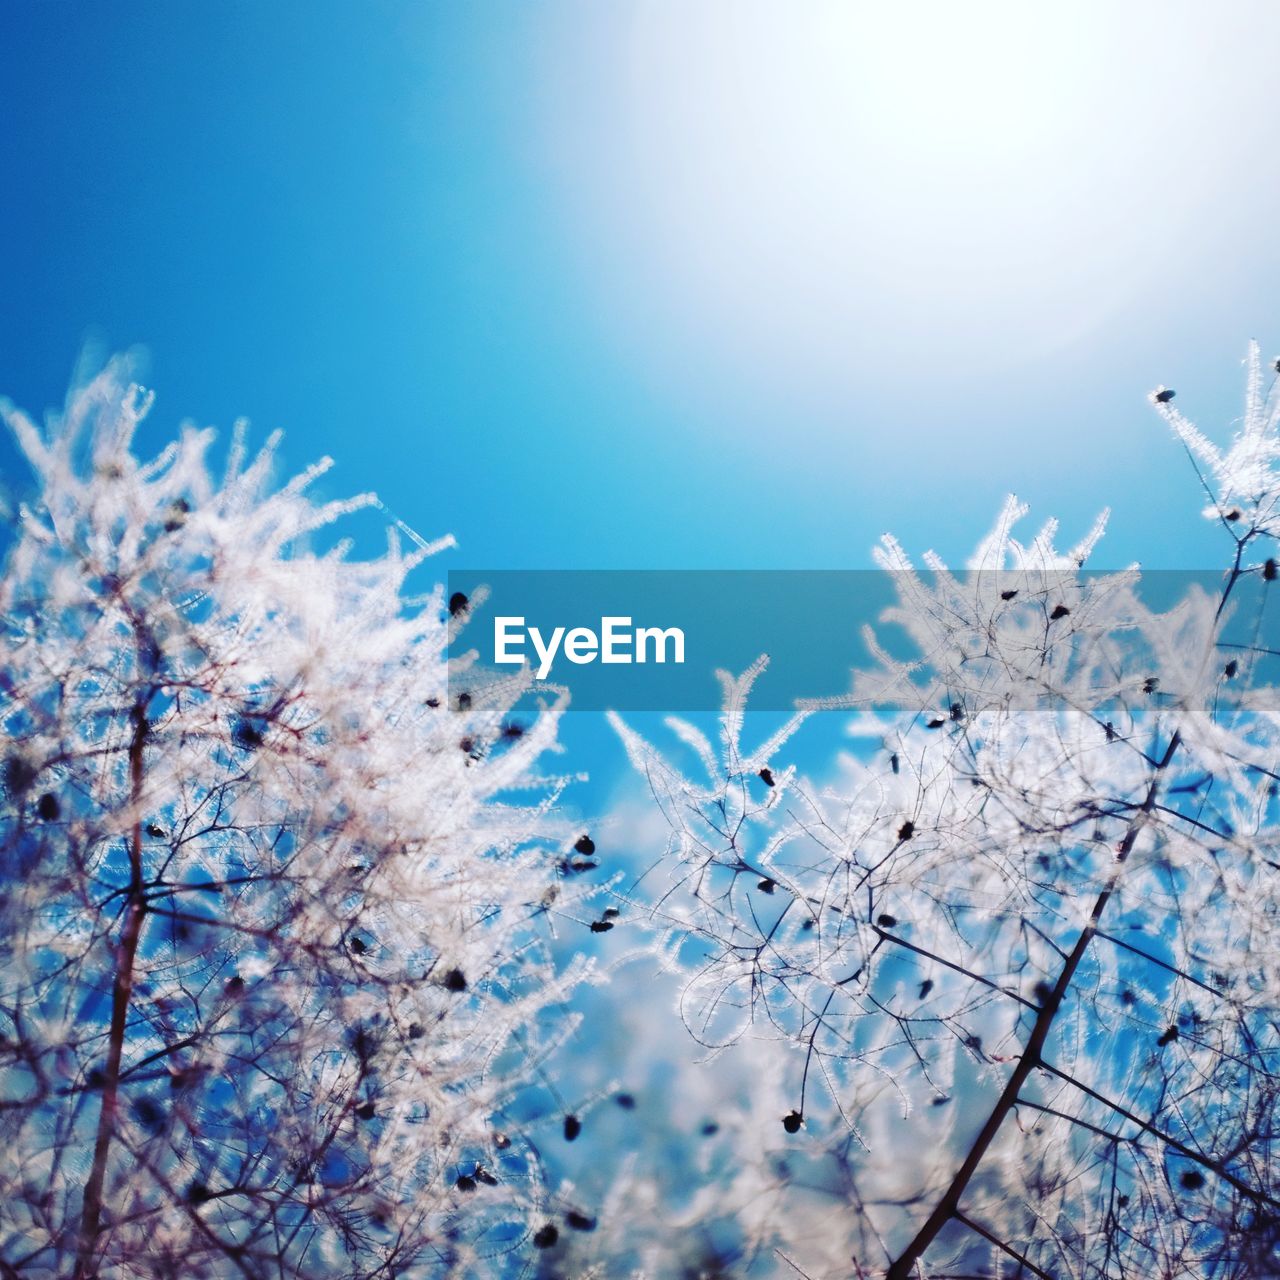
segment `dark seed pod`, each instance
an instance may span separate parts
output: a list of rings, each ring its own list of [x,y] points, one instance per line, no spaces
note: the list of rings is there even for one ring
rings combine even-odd
[[[931,1104],[935,1108],[947,1105],[951,1100],[949,1096],[941,1095],[933,1097]]]
[[[888,913],[880,913],[876,919],[876,924],[884,928],[891,928],[897,925],[898,921],[896,917]]]
[[[942,727],[946,723],[946,719],[942,717],[932,717],[926,723],[926,727],[935,730]]]
[[[785,1131],[790,1134],[796,1134],[800,1129],[803,1122],[803,1116],[799,1111],[793,1110],[783,1118],[782,1123]]]
[[[1232,659],[1224,666],[1224,674],[1227,679],[1234,679],[1238,672],[1238,660]]]
[[[1004,601],[1010,601],[1018,595],[1018,589],[1008,589],[1000,592],[1000,598]]]
[[[40,798],[37,804],[37,814],[42,821],[55,821],[60,817],[61,811],[60,804],[56,796],[50,793],[45,793]]]
[[[933,979],[925,979],[920,984],[918,995],[920,999],[926,998],[933,988],[934,984]]]
[[[438,698],[433,696],[426,699],[425,705],[429,708],[434,709],[438,709],[440,702]]]
[[[908,820],[903,822],[898,830],[897,837],[899,841],[904,841],[912,838],[915,832],[914,821]]]
[[[475,1191],[477,1186],[476,1180],[472,1175],[462,1174],[456,1178],[455,1185],[460,1191],[469,1192]]]
[[[170,504],[168,516],[163,525],[164,532],[174,532],[182,527],[190,510],[190,505],[184,497],[179,497]]]
[[[367,950],[367,945],[360,937],[356,936],[351,938],[348,944],[352,952],[356,954],[364,954]]]
[[[155,1132],[162,1128],[166,1117],[164,1107],[152,1097],[144,1094],[136,1099],[133,1108],[134,1115],[140,1125],[151,1132]]]
[[[21,755],[11,755],[4,761],[3,774],[4,785],[12,795],[21,795],[29,791],[37,775],[37,769]]]
[[[455,617],[467,610],[469,602],[467,595],[461,591],[452,593],[448,603],[448,609],[450,617]]]
[[[148,824],[145,828],[146,833],[149,837],[160,839],[165,838],[166,833],[162,828],[155,824]]]
[[[1176,1025],[1170,1024],[1157,1040],[1157,1044],[1162,1048],[1179,1039],[1179,1032]]]
[[[1070,614],[1070,609],[1063,604],[1057,604],[1049,615],[1051,620],[1058,620]]]
[[[474,1171],[473,1176],[478,1182],[488,1186],[494,1186],[498,1185],[499,1180],[481,1164],[477,1163]]]
[[[570,1114],[565,1116],[563,1124],[563,1132],[565,1140],[569,1142],[575,1141],[581,1133],[582,1127],[580,1119],[575,1114]]]
[[[370,1056],[377,1048],[377,1040],[365,1027],[357,1026],[349,1037],[350,1045],[362,1063],[367,1063]]]
[[[624,1110],[634,1110],[636,1106],[636,1099],[631,1093],[623,1092],[615,1095],[615,1102],[617,1106]]]
[[[1197,1190],[1204,1186],[1205,1182],[1205,1176],[1198,1170],[1185,1170],[1181,1175],[1179,1180],[1183,1188],[1189,1190]]]
[[[228,996],[237,997],[242,995],[245,990],[245,981],[240,975],[234,975],[229,978],[225,984],[224,990]]]
[[[566,1224],[571,1228],[578,1231],[587,1232],[595,1230],[597,1223],[596,1218],[571,1210],[565,1214]]]
[[[596,846],[590,835],[584,834],[575,842],[574,848],[577,853],[588,856],[594,853]]]
[[[720,1125],[713,1121],[708,1121],[703,1123],[700,1129],[701,1135],[705,1137],[713,1136],[719,1132]]]
[[[591,921],[590,928],[591,933],[606,933],[614,928],[613,922],[608,920]]]
[[[508,740],[515,740],[521,738],[525,732],[524,728],[520,724],[513,722],[505,722],[502,726],[501,733],[502,738]]]
[[[367,1100],[354,1107],[354,1113],[359,1119],[367,1121],[373,1119],[376,1113],[375,1107],[372,1101]]]
[[[558,1229],[552,1224],[548,1223],[538,1230],[533,1237],[533,1244],[540,1249],[548,1249],[554,1246],[559,1238]]]
[[[964,719],[964,709],[962,703],[958,702],[953,702],[949,709],[950,720],[958,722]]]
[[[1224,519],[1229,522],[1238,522],[1242,517],[1243,512],[1237,507],[1232,507],[1224,513]]]
[[[758,882],[757,889],[761,892],[771,896],[775,891],[776,887],[776,882],[769,878],[763,878]]]
[[[1052,994],[1052,990],[1048,984],[1044,981],[1040,981],[1035,984],[1033,991],[1034,996],[1041,1005],[1045,1004],[1050,998]]]
[[[1176,393],[1173,389],[1161,388],[1154,394],[1154,400],[1158,403],[1163,404],[1167,404],[1175,397]]]
[[[508,1150],[511,1146],[511,1139],[505,1132],[496,1132],[493,1139],[495,1147],[500,1150]]]
[[[457,696],[456,703],[456,707],[459,713],[470,709],[473,701],[471,693],[467,691],[463,691]]]
[[[1115,733],[1113,723],[1108,721],[1105,726],[1106,739],[1109,743],[1115,741]]]
[[[775,780],[773,775],[771,769],[767,767],[763,767],[758,771],[758,776],[764,783],[767,787],[772,788],[775,786]]]
[[[890,763],[892,772],[896,775],[900,773],[900,760],[898,755],[896,752],[890,754]]]
[[[206,1202],[211,1198],[212,1194],[207,1185],[197,1179],[191,1183],[185,1196],[190,1204],[201,1204]]]
[[[1145,679],[1143,685],[1143,693],[1152,694],[1158,689],[1159,683],[1158,677],[1152,676]]]
[[[603,911],[602,916],[604,920],[616,919],[620,916],[620,912],[618,908],[614,907],[608,907]]]
[[[467,981],[462,971],[456,967],[446,973],[442,981],[446,990],[455,993],[461,993],[467,989]]]
[[[1269,558],[1264,562],[1263,569],[1263,579],[1268,582],[1276,580],[1279,568],[1277,562],[1274,558]]]

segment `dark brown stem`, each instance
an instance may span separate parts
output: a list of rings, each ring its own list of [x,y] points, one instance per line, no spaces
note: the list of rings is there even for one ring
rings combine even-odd
[[[1052,1276],[1035,1265],[977,1222],[957,1211],[955,1215],[957,1220],[974,1232],[988,1241],[1012,1258],[1023,1268],[1029,1271],[1040,1280],[1053,1280]]]
[[[909,1280],[917,1263],[949,1221],[959,1217],[960,1199],[1008,1115],[1013,1109],[1030,1073],[1040,1064],[1048,1033],[1118,882],[1121,870],[1144,824],[1155,805],[1162,773],[1179,748],[1180,735],[1174,732],[1162,759],[1158,762],[1141,809],[1128,828],[1117,851],[1117,864],[1108,882],[1096,900],[1087,923],[1065,963],[1051,993],[1039,1010],[1026,1046],[997,1101],[962,1164],[923,1226],[886,1272],[886,1280]]]
[[[1280,1201],[1251,1185],[1227,1168],[1224,1160],[1207,1156],[1112,1100],[1048,1063],[1041,1063],[1043,1069],[1107,1107],[1185,1158],[1208,1169],[1235,1188],[1239,1193],[1256,1202],[1280,1209]]]
[[[103,1189],[116,1116],[124,1043],[135,969],[135,962],[146,910],[143,887],[141,797],[143,777],[143,755],[147,726],[143,703],[137,703],[132,714],[134,725],[129,754],[133,823],[128,847],[130,875],[122,933],[116,949],[116,963],[102,1101],[92,1164],[85,1190],[75,1280],[84,1280],[93,1273],[92,1259],[101,1225]]]

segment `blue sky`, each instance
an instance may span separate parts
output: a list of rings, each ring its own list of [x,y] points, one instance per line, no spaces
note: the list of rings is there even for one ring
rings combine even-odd
[[[962,558],[1011,489],[1075,529],[1104,503],[1117,509],[1103,562],[1202,567],[1218,558],[1209,532],[1195,525],[1195,482],[1142,397],[1158,381],[1179,387],[1185,409],[1218,430],[1239,410],[1241,356],[1250,335],[1280,349],[1272,68],[1280,11],[1259,5],[983,7],[956,18],[944,7],[835,6],[181,4],[42,5],[6,5],[0,19],[6,197],[0,210],[0,390],[30,409],[59,400],[79,351],[146,347],[145,378],[157,388],[156,441],[187,416],[224,427],[243,414],[261,431],[283,426],[291,464],[333,453],[336,491],[373,489],[423,533],[456,532],[469,563],[516,567],[862,567],[883,529]]]
[[[0,393],[33,411],[60,401],[78,359],[135,347],[157,401],[146,439],[158,449],[181,420],[283,430],[290,467],[333,454],[330,494],[372,490],[424,536],[454,532],[462,549],[440,562],[491,568],[865,568],[882,531],[961,562],[1012,490],[1074,538],[1104,505],[1115,515],[1095,564],[1209,569],[1225,557],[1188,463],[1145,400],[1158,382],[1177,387],[1179,407],[1221,436],[1241,407],[1246,341],[1280,353],[1280,169],[1275,162],[1279,7],[1256,2],[1015,4],[483,3],[188,2],[0,4]],[[630,777],[603,719],[587,712],[565,724],[566,769],[594,775],[568,802],[602,815]],[[647,855],[627,809],[593,823],[607,867]],[[830,717],[796,750],[817,759],[843,740],[843,717]],[[23,484],[11,446],[0,440],[0,477]]]

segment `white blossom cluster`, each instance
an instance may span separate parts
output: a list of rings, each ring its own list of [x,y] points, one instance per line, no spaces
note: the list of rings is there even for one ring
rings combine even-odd
[[[540,1158],[521,1128],[519,1097],[571,1024],[563,1001],[590,966],[551,962],[546,909],[575,895],[566,859],[577,836],[554,805],[564,780],[538,770],[555,741],[563,697],[532,703],[520,678],[467,688],[445,655],[466,614],[435,590],[415,596],[407,580],[435,546],[403,547],[394,532],[382,557],[360,560],[327,527],[372,499],[315,503],[307,491],[326,464],[273,488],[273,444],[251,459],[238,430],[222,475],[210,465],[212,433],[190,429],[153,461],[136,459],[131,440],[151,401],[114,365],[70,398],[65,413],[41,429],[12,407],[5,414],[37,477],[36,496],[18,512],[0,588],[0,858],[0,1265],[6,1275],[100,1277],[497,1275],[522,1269],[547,1212]]]
[[[1280,805],[1280,701],[1273,676],[1278,404],[1254,350],[1242,434],[1222,452],[1180,416],[1164,388],[1152,398],[1192,454],[1227,541],[1222,574],[1168,577],[1087,569],[1106,519],[1064,552],[1053,524],[1022,542],[1014,499],[963,571],[885,539],[878,557],[898,593],[844,699],[807,706],[756,741],[747,708],[763,663],[724,681],[717,740],[686,719],[662,751],[613,717],[650,798],[613,817],[643,868],[655,827],[663,856],[603,911],[587,908],[595,846],[559,807],[566,776],[542,774],[566,700],[555,688],[489,675],[448,654],[470,606],[408,585],[433,546],[391,535],[385,555],[362,560],[329,529],[372,498],[326,504],[307,496],[322,467],[274,488],[272,445],[249,460],[239,431],[217,477],[210,433],[191,430],[151,463],[136,460],[132,437],[149,401],[112,365],[42,430],[11,408],[5,414],[37,476],[36,496],[16,513],[0,594],[0,1272],[31,1277],[593,1277],[745,1276],[1246,1280],[1280,1274]],[[610,987],[555,929],[556,919],[630,931]],[[853,710],[856,747],[816,769],[804,760],[802,729]],[[584,1016],[596,1038],[563,1050]]]
[[[1262,393],[1254,351],[1245,428],[1233,449],[1221,454],[1159,398],[1176,431],[1212,469],[1212,511],[1227,510],[1228,555],[1220,578],[1154,582],[1136,571],[1088,572],[1105,515],[1079,545],[1060,553],[1053,523],[1024,545],[1014,533],[1026,510],[1012,499],[964,572],[931,555],[919,570],[891,537],[878,554],[899,599],[867,641],[874,662],[854,676],[847,700],[866,748],[847,753],[834,780],[812,781],[786,757],[811,707],[757,746],[744,742],[744,709],[761,664],[726,685],[718,744],[689,722],[670,720],[679,746],[660,750],[614,718],[668,825],[667,880],[648,900],[673,969],[685,975],[681,1007],[687,1026],[709,1050],[771,1038],[791,1047],[784,1102],[772,1120],[800,1159],[840,1159],[849,1183],[817,1232],[804,1213],[741,1214],[744,1268],[756,1274],[889,1276],[1252,1277],[1280,1274],[1280,809],[1280,705],[1267,629],[1275,619],[1273,519],[1280,479],[1272,467],[1280,402]],[[773,1195],[784,1206],[796,1190],[783,1181]]]

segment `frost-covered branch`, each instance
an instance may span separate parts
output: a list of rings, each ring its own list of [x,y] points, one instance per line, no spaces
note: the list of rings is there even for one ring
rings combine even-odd
[[[1280,1224],[1271,1210],[1280,1182],[1274,1146],[1280,1078],[1276,764],[1280,709],[1267,640],[1280,479],[1274,467],[1280,408],[1253,350],[1244,426],[1230,450],[1218,450],[1172,407],[1172,392],[1152,397],[1200,465],[1210,510],[1232,536],[1218,583],[1185,577],[1177,599],[1152,601],[1139,571],[1087,572],[1105,517],[1075,547],[1059,552],[1053,522],[1026,544],[1014,536],[1026,509],[1011,499],[963,572],[930,554],[920,570],[892,537],[879,552],[899,600],[866,639],[874,664],[855,676],[848,702],[881,741],[841,759],[837,778],[817,785],[784,760],[792,725],[754,750],[741,742],[751,674],[727,685],[718,752],[691,723],[674,725],[694,769],[615,723],[670,825],[670,887],[653,902],[673,954],[686,955],[685,1019],[704,1045],[775,1038],[792,1047],[792,1104],[777,1119],[799,1155],[853,1139],[860,1198],[840,1227],[858,1273],[898,1279],[1009,1268],[1055,1277],[1254,1276],[1275,1268]]]
[[[450,683],[447,648],[466,614],[408,583],[433,546],[390,532],[384,555],[361,561],[326,531],[371,500],[316,502],[307,496],[324,465],[274,488],[272,446],[250,459],[239,429],[221,475],[210,464],[212,433],[192,430],[151,462],[134,457],[131,438],[151,402],[112,365],[43,429],[10,407],[5,414],[36,476],[36,494],[19,512],[0,585],[0,840],[5,868],[0,910],[0,1256],[8,1274],[99,1276],[467,1275],[523,1269],[546,1215],[548,1191],[522,1099],[572,1021],[564,999],[591,967],[552,961],[547,904],[570,908],[578,892],[561,870],[578,833],[554,807],[564,781],[539,773],[565,702],[535,702],[521,681]]]

